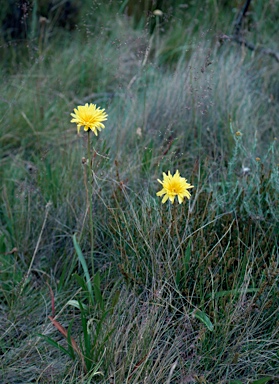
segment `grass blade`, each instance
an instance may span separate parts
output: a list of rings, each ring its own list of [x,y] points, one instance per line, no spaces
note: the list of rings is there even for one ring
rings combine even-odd
[[[63,347],[57,342],[51,338],[47,336],[42,334],[38,334],[38,336],[42,338],[46,341],[51,345],[58,349],[62,352],[67,355],[71,358],[73,358],[71,353]]]
[[[212,332],[214,328],[214,327],[208,316],[203,312],[199,310],[196,312],[194,312],[194,317],[198,319],[206,326],[208,330]]]
[[[94,299],[92,287],[91,280],[86,262],[86,261],[83,255],[80,247],[76,239],[76,235],[73,236],[73,241],[76,252],[78,256],[78,258],[82,266],[84,273],[86,281],[88,291],[93,304],[94,300]]]
[[[265,384],[269,382],[271,379],[272,381],[272,377],[265,377],[263,378],[262,378],[252,382],[251,384]]]

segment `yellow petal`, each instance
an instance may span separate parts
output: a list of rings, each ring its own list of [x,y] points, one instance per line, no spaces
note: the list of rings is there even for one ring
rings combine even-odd
[[[178,198],[179,204],[183,203],[183,195],[181,198],[181,195],[178,195]]]
[[[165,190],[163,189],[159,191],[155,194],[160,197],[161,196],[165,194],[166,194]]]
[[[162,200],[162,204],[164,204],[168,199],[168,195],[165,195]]]

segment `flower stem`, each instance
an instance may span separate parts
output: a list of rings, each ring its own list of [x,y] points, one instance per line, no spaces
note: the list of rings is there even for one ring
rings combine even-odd
[[[88,179],[87,177],[88,188],[89,194],[88,192],[89,208],[89,221],[90,243],[91,249],[90,254],[91,258],[92,274],[92,278],[94,275],[94,236],[93,215],[93,206],[92,202],[93,194],[93,168],[91,152],[90,139],[90,130],[88,130],[87,142],[87,146],[88,168]]]
[[[174,230],[175,230],[178,242],[180,247],[181,247],[181,243],[182,244],[178,228],[178,223],[177,206],[177,202],[174,202],[173,206],[172,207],[172,237],[173,235]]]

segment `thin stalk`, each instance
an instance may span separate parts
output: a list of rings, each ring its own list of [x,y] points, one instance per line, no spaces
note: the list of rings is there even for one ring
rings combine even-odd
[[[178,229],[178,216],[177,212],[178,202],[177,204],[176,200],[172,206],[172,227],[173,225],[172,233],[175,230],[177,238],[180,247],[181,245],[181,240],[180,235]]]
[[[91,251],[90,251],[92,270],[92,278],[94,275],[94,237],[93,216],[93,207],[92,203],[93,191],[93,174],[92,176],[93,168],[92,159],[91,155],[90,136],[90,130],[88,130],[87,142],[87,146],[88,168],[88,177],[87,181],[88,185],[88,195],[89,207],[88,205],[89,211],[89,226]]]
[[[31,260],[28,270],[21,283],[20,282],[20,287],[19,296],[21,295],[26,283],[29,276],[34,263],[35,257],[38,251],[42,236],[47,220],[49,212],[51,206],[51,202],[48,202],[46,206],[45,216],[44,219],[40,234]]]

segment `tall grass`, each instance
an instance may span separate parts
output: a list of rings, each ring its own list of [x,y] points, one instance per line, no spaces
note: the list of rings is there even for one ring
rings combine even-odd
[[[204,32],[199,21],[185,22],[198,10],[191,5],[187,13],[178,1],[172,19],[159,20],[159,28],[150,31],[149,25],[142,29],[126,13],[112,17],[107,4],[101,17],[86,11],[76,31],[64,34],[63,44],[54,36],[34,60],[26,56],[8,71],[3,69],[1,85],[1,160],[0,293],[2,314],[0,318],[1,380],[7,383],[33,382],[44,383],[258,383],[276,383],[278,379],[279,348],[278,337],[278,241],[279,220],[278,193],[278,143],[276,138],[279,119],[276,85],[279,79],[273,59],[254,56],[229,42],[219,45],[215,31],[227,22],[219,2],[207,2],[208,18],[215,15],[213,26],[202,14]],[[76,135],[75,127],[69,123],[73,108],[91,101],[106,109],[108,116],[106,127],[93,144],[93,167],[94,275],[91,271],[90,227],[86,214],[87,207],[82,157],[86,157],[86,137]],[[177,170],[195,186],[190,201],[181,205],[162,204],[156,194],[162,173]],[[257,19],[260,10],[254,10],[254,17],[263,29],[265,18]],[[87,24],[90,14],[97,25]]]

